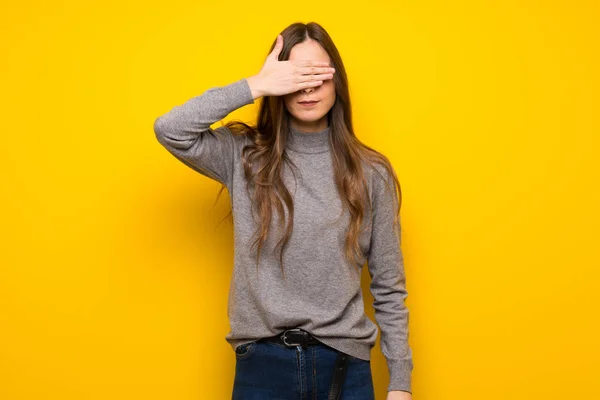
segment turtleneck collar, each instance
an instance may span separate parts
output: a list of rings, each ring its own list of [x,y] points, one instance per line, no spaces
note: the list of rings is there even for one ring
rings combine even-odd
[[[304,132],[293,127],[289,124],[289,133],[286,147],[294,151],[304,153],[320,153],[330,151],[329,140],[330,127],[329,126],[323,130],[316,132]]]

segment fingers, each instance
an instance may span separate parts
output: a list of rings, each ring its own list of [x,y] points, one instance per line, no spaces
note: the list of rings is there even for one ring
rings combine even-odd
[[[278,35],[276,41],[276,43],[273,49],[273,50],[269,56],[272,58],[277,59],[283,47],[283,39],[282,35]]]
[[[313,66],[311,67],[300,67],[299,70],[301,74],[299,78],[299,82],[305,82],[316,81],[321,82],[328,79],[332,79],[335,72],[335,69],[331,67],[319,67]]]
[[[309,75],[302,75],[299,80],[299,82],[316,81],[322,81],[327,79],[331,79],[333,78],[333,74],[313,74]]]
[[[297,60],[292,62],[299,67],[329,67],[330,65],[331,64],[327,61],[309,60]]]
[[[302,75],[317,74],[332,74],[335,72],[335,68],[329,67],[316,67],[312,66],[314,67],[300,67],[299,69]]]
[[[311,81],[307,81],[298,83],[299,90],[307,87],[312,87],[319,86],[324,82],[321,80],[309,80]]]

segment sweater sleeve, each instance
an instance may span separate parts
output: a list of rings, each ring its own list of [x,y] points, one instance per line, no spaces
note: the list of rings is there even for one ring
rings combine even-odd
[[[209,126],[220,120],[236,109],[248,104],[255,103],[247,79],[243,78],[227,85],[210,88],[200,95],[192,98],[183,104],[174,107],[167,113],[158,117],[154,123],[154,131],[157,139],[170,153],[183,163],[201,174],[217,181],[229,187],[233,173],[234,151],[234,137],[230,130],[224,126],[213,129]]]
[[[408,328],[409,316],[409,311],[405,303],[407,292],[405,283],[404,262],[401,247],[400,219],[394,224],[394,218],[398,203],[398,197],[395,191],[393,177],[386,171],[382,173],[390,189],[387,189],[384,180],[377,171],[373,171],[373,222],[370,249],[368,257],[368,266],[371,279],[370,290],[374,300],[375,317],[381,331],[380,345],[383,354],[386,358],[390,377],[388,391],[400,390],[412,393],[411,378],[413,366],[412,353],[408,340],[409,336]]]

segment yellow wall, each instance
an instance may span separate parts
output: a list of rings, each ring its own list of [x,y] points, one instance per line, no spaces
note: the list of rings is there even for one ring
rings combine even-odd
[[[591,1],[424,1],[412,2],[371,1],[366,3],[206,2],[102,2],[92,6],[85,2],[3,3],[1,11],[2,157],[0,308],[0,399],[91,399],[230,399],[235,359],[224,337],[229,329],[226,310],[233,246],[231,223],[218,223],[230,210],[226,191],[213,209],[219,185],[179,163],[156,142],[152,128],[155,117],[207,89],[258,73],[274,37],[291,22],[315,20],[324,25],[338,45],[349,75],[356,128],[361,139],[391,157],[403,188],[403,245],[408,283],[415,399],[600,399],[599,376],[598,280],[599,180],[599,51],[598,4]],[[377,399],[386,399],[387,370],[378,342],[372,354]],[[256,106],[247,106],[227,118],[252,119]],[[366,269],[363,276],[368,315],[373,318]]]

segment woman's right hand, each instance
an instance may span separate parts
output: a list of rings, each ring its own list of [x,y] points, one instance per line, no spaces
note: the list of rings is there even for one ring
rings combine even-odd
[[[278,35],[275,47],[272,52],[268,55],[264,64],[261,70],[257,75],[247,78],[254,98],[262,96],[279,96],[295,92],[310,87],[320,86],[325,79],[332,79],[335,69],[329,66],[329,63],[325,61],[307,60],[289,61],[291,60],[279,61],[278,57],[283,46],[283,37]]]

